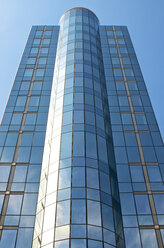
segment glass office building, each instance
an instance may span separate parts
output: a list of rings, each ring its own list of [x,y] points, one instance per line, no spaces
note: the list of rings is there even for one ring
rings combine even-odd
[[[128,31],[126,26],[108,26],[100,25],[97,16],[91,11],[84,8],[75,8],[66,12],[61,18],[58,26],[33,26],[30,33],[19,67],[0,127],[0,248],[125,248],[148,248],[164,247],[164,147],[142,75]]]

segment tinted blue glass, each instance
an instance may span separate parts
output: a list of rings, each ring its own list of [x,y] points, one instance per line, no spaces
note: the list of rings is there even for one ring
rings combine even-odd
[[[77,200],[72,200],[72,216],[71,220],[73,224],[85,224],[86,222],[86,204],[85,200],[81,200],[75,199]]]
[[[144,182],[144,178],[143,171],[141,166],[130,166],[131,175],[133,183],[134,182]]]
[[[154,198],[156,210],[158,214],[164,214],[164,194],[154,194],[153,196]]]
[[[92,240],[88,240],[88,247],[91,248],[102,248],[103,247],[102,242]]]
[[[20,228],[18,232],[17,244],[16,247],[18,248],[22,248],[22,245],[24,248],[28,248],[32,245],[33,229],[31,228]]]
[[[22,208],[22,214],[25,215],[35,215],[36,208],[37,198],[37,194],[25,194],[24,197]],[[30,203],[32,202],[33,204]]]
[[[148,230],[144,229],[146,230],[141,230],[141,237],[143,248],[147,248],[148,247],[153,248],[157,248],[158,246],[156,238],[155,230],[147,229]]]
[[[113,215],[113,213],[112,208],[104,204],[102,204],[102,212],[103,226],[108,229],[113,230],[114,230]]]
[[[67,133],[62,135],[61,150],[61,158],[64,158],[71,157],[72,145],[72,133]]]
[[[141,248],[141,244],[140,239],[139,232],[137,228],[125,228],[124,230],[125,236],[126,246],[130,248],[130,247]]]
[[[12,167],[8,166],[0,166],[0,182],[7,182],[8,180],[9,175],[10,171],[10,168]]]
[[[88,157],[95,158],[96,160],[97,156],[97,149],[96,142],[96,138],[95,134],[90,133],[86,132],[86,156]]]
[[[158,166],[147,166],[147,167],[149,178],[150,181],[155,182],[162,181],[160,172]]]
[[[79,246],[81,248],[86,248],[87,247],[86,244],[86,240],[84,239],[72,239],[71,242],[71,247],[73,248],[77,248]]]
[[[117,171],[118,181],[121,182],[130,182],[131,180],[130,179],[129,166],[127,165],[117,165]]]
[[[135,195],[135,198],[137,210],[138,214],[151,214],[150,206],[148,196],[146,195]]]
[[[70,220],[70,201],[61,201],[63,202],[58,202],[57,207],[57,216],[56,225],[59,226],[69,224]]]
[[[22,201],[22,195],[10,195],[8,206],[7,210],[7,214],[19,215],[20,213]]]
[[[129,193],[122,193],[121,195],[120,193],[120,197],[121,203],[122,213],[126,215],[127,214],[128,216],[128,214],[130,215],[135,214],[135,207],[134,202],[133,195]]]
[[[3,247],[8,248],[14,248],[15,246],[15,242],[16,238],[17,230],[3,230],[2,235],[2,237],[0,243],[0,248],[5,248]]]
[[[87,168],[87,187],[95,188],[98,189],[99,187],[99,181],[98,174],[98,170],[89,168]]]
[[[70,187],[71,183],[71,169],[69,168],[65,169],[60,170],[59,179],[59,189]]]
[[[73,139],[73,156],[84,156],[84,133],[82,132],[74,132]]]
[[[85,187],[85,168],[79,167],[73,167],[72,172],[72,187]]]
[[[101,226],[101,220],[100,207],[100,203],[95,201],[92,201],[88,200],[87,203],[87,210],[88,216],[87,214],[88,220],[88,224]]]

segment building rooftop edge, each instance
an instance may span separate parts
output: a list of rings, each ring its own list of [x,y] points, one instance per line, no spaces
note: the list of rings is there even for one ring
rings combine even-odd
[[[94,12],[87,8],[83,7],[75,7],[73,8],[72,8],[67,11],[63,13],[59,20],[59,24],[60,22],[60,21],[65,14],[74,10],[81,9],[91,12],[94,16],[95,14],[95,16],[97,19],[99,23],[99,20],[97,16]]]

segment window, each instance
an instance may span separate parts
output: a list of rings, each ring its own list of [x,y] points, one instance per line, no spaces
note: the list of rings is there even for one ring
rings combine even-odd
[[[118,98],[120,106],[129,106],[129,104],[128,97],[126,96],[118,96]]]
[[[87,210],[88,216],[87,214],[88,220],[88,224],[101,226],[101,220],[100,203],[95,201],[88,200],[87,203]]]
[[[96,160],[97,156],[97,152],[96,139],[96,135],[91,133],[86,132],[86,156],[91,158],[95,158]]]
[[[49,39],[43,39],[43,43],[41,44],[45,45],[49,45],[51,40]]]
[[[3,247],[8,248],[14,248],[15,246],[15,242],[16,238],[17,230],[3,230],[2,233],[2,235],[0,243],[0,248],[5,248]]]
[[[36,31],[36,35],[42,35],[43,31]]]
[[[110,53],[113,54],[117,54],[117,48],[110,47]]]
[[[29,90],[30,86],[30,82],[22,82],[20,90]]]
[[[124,82],[122,81],[118,82],[120,81],[116,81],[116,86],[117,90],[121,90],[119,91],[123,90],[126,90]]]
[[[1,183],[6,182],[8,181],[8,179],[10,171],[10,166],[0,166],[0,182],[3,182]]]
[[[85,200],[81,200],[75,199],[77,200],[72,200],[72,218],[71,220],[73,224],[85,224],[86,222],[86,204]]]
[[[135,115],[137,123],[138,124],[147,124],[145,114],[143,113],[136,113]]]
[[[27,63],[27,64],[31,64],[31,65],[35,64],[36,60],[36,58],[28,58]]]
[[[140,237],[139,233],[138,228],[125,228],[124,230],[125,236],[126,246],[130,248],[130,247],[141,248],[141,244]]]
[[[142,195],[136,194],[135,197],[136,205],[138,214],[151,214],[150,206],[149,202],[148,195]]]
[[[120,52],[123,54],[128,54],[127,48],[125,47],[120,47]]]
[[[130,113],[122,113],[121,115],[123,124],[127,124],[132,125],[133,123],[132,118]]]
[[[104,204],[102,204],[102,212],[103,226],[108,229],[113,230],[114,230],[113,215],[113,213],[112,208]]]
[[[109,46],[110,45],[115,45],[116,43],[115,44],[115,39],[108,39]]]
[[[47,61],[47,58],[39,58],[38,64],[41,65],[45,65]]]
[[[65,169],[60,170],[59,179],[59,189],[61,189],[66,188],[71,186],[71,169],[69,168]]]
[[[34,39],[33,43],[34,47],[36,45],[40,45],[41,39]]]
[[[129,77],[133,77],[134,75],[133,70],[131,69],[124,69],[125,71],[126,76]]]
[[[62,134],[61,149],[61,158],[64,158],[71,157],[72,145],[72,133],[66,133]]]
[[[18,135],[18,133],[8,133],[7,138],[5,144],[5,146],[16,146]]]
[[[87,187],[92,188],[99,189],[99,180],[98,171],[97,169],[87,168]]]
[[[41,97],[36,96],[32,96],[31,98],[30,96],[30,101],[29,106],[33,106],[37,107],[39,104],[39,98]]]
[[[74,132],[73,139],[73,156],[84,156],[84,133],[82,132]]]
[[[140,96],[131,96],[132,102],[134,106],[142,106],[142,102],[141,101]]]
[[[138,90],[137,85],[135,81],[128,81],[128,84],[129,90]]]
[[[33,86],[32,90],[35,91],[35,90],[40,91],[42,87],[42,82],[39,82],[35,81],[33,85]]]
[[[45,35],[51,35],[52,33],[52,31],[48,30],[46,30],[45,33]]]
[[[13,214],[18,215],[19,215],[21,210],[22,200],[22,195],[10,195],[8,204],[7,213],[8,214],[15,215]]]
[[[119,39],[117,40],[119,45],[123,45],[122,44],[124,45],[125,44],[125,40],[123,39]]]
[[[17,97],[16,106],[23,107],[25,106],[27,97],[23,96],[19,96]]]
[[[32,47],[31,50],[30,54],[32,54],[36,55],[37,54],[39,49],[35,47]]]
[[[43,77],[44,75],[44,71],[46,70],[42,69],[37,69],[36,72],[35,76],[37,77],[38,76]]]
[[[25,77],[32,77],[33,73],[33,69],[25,69],[24,76]]]
[[[141,237],[143,248],[147,248],[147,247],[151,248],[155,248],[159,246],[158,245],[157,243],[155,230],[148,229],[144,229],[142,230],[141,228],[140,233],[141,231]]]
[[[131,63],[129,58],[127,57],[123,57],[122,60],[123,64],[129,64],[130,66]]]
[[[133,194],[127,193],[122,193],[121,195],[120,193],[121,206],[122,210],[122,214],[125,215],[131,215],[136,214],[135,211],[135,207],[134,203]]]
[[[41,54],[43,54],[47,55],[48,53],[48,48],[41,48]]]
[[[159,167],[157,166],[147,166],[148,173],[149,177],[149,180],[152,182],[161,182],[162,181],[161,176],[159,169]]]
[[[121,59],[117,58],[112,57],[112,64],[116,65],[120,65],[120,60]]]
[[[18,248],[22,248],[23,246],[27,247],[31,247],[32,244],[33,230],[32,228],[20,228],[18,232],[17,243],[16,247]]]
[[[117,171],[118,181],[121,182],[129,182],[132,180],[130,179],[129,166],[127,165],[117,165]]]
[[[26,115],[26,118],[25,125],[35,125],[36,119],[36,114],[34,113],[30,113]]]
[[[85,187],[85,168],[81,167],[73,167],[72,172],[72,187]]]
[[[24,197],[22,209],[22,214],[25,215],[35,215],[36,210],[37,198],[37,194],[24,194]]]
[[[132,182],[144,182],[144,177],[142,167],[138,165],[139,166],[130,166],[131,176],[132,178]]]
[[[117,36],[123,36],[123,35],[122,31],[118,30],[115,31]]]
[[[164,194],[154,194],[153,197],[155,202],[155,206],[156,208],[157,214],[164,214]]]
[[[16,166],[15,172],[14,175],[13,182],[25,182],[27,171],[27,166]]]
[[[1,159],[1,162],[12,162],[15,150],[15,147],[4,147]]]
[[[114,69],[114,76],[123,76],[122,71],[121,69]]]
[[[57,207],[57,216],[56,225],[59,226],[69,224],[70,220],[70,201],[61,201],[63,202],[58,202]]]
[[[106,31],[108,36],[114,36],[114,35],[113,31],[108,30]]]

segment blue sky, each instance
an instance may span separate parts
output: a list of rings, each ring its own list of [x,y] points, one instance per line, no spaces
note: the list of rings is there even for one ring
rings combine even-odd
[[[0,119],[1,119],[16,73],[26,41],[32,25],[57,25],[61,15],[70,8],[77,7],[85,7],[91,9],[98,17],[101,25],[127,25],[129,30],[147,87],[156,116],[163,138],[164,136],[164,110],[164,102],[163,98],[164,92],[164,80],[162,76],[164,65],[163,54],[164,56],[164,34],[163,30],[164,18],[164,0],[89,0],[22,0],[0,0],[0,21],[1,25],[0,32],[0,58],[1,56],[0,65]]]

